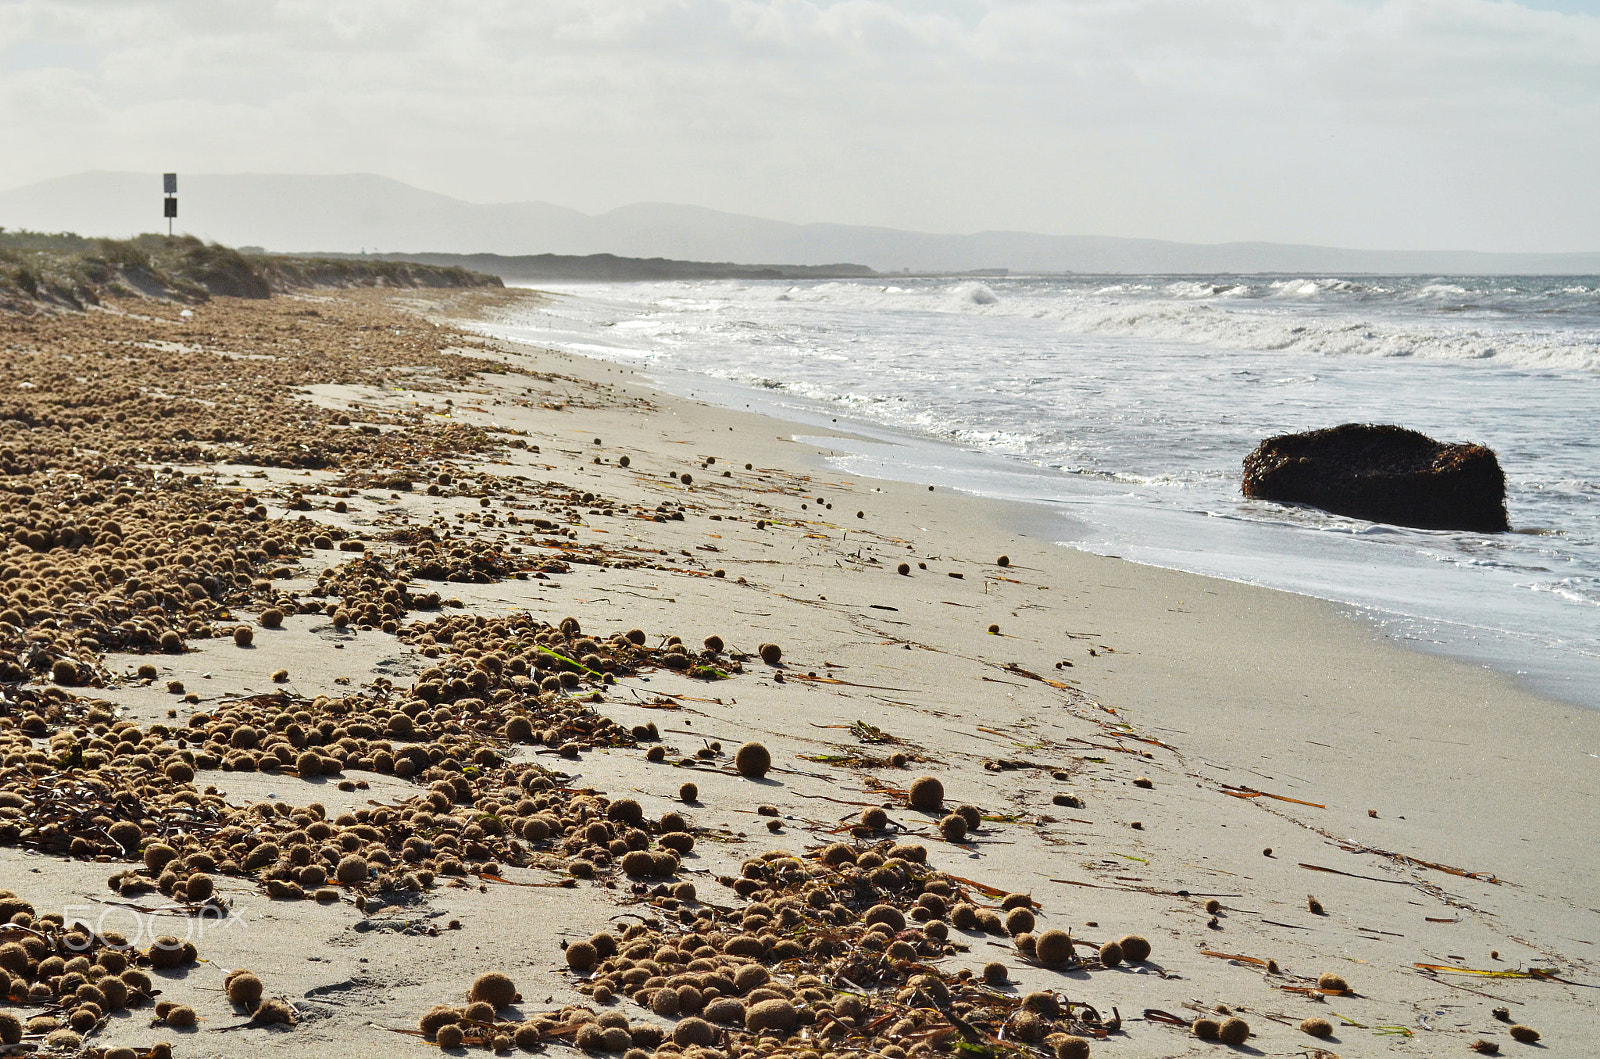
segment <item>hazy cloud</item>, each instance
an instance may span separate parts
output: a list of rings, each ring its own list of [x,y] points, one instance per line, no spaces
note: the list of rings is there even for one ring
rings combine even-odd
[[[1488,0],[1084,0],[897,2],[890,0],[653,0],[222,2],[215,0],[9,0],[0,14],[0,187],[86,169],[380,173],[476,201],[543,199],[592,211],[641,200],[686,202],[793,220],[831,220],[948,231],[1006,228],[1215,241],[1253,238],[1366,246],[1549,250],[1600,248],[1600,208],[1592,189],[1600,152],[1600,17]]]

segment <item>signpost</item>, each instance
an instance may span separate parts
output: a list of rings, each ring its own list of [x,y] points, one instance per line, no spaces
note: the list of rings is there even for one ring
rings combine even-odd
[[[164,202],[164,217],[168,219],[169,237],[171,237],[173,228],[172,221],[177,215],[177,173],[164,173],[163,178]]]

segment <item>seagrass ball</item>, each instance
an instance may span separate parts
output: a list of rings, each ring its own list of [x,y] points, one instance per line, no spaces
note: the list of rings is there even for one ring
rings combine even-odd
[[[770,1030],[779,1033],[787,1033],[795,1027],[798,1019],[798,1011],[791,1001],[780,997],[761,1001],[750,1006],[745,1013],[745,1028],[751,1032]]]
[[[125,850],[133,851],[137,850],[143,837],[142,829],[135,823],[128,821],[119,821],[111,826],[108,830],[109,837]]]
[[[450,1023],[440,1027],[436,1033],[436,1040],[440,1048],[447,1050],[461,1047],[466,1037],[460,1024]]]
[[[1206,1018],[1198,1018],[1191,1025],[1191,1032],[1197,1038],[1203,1040],[1215,1040],[1219,1037],[1220,1023],[1214,1019]]]
[[[260,624],[265,628],[276,629],[281,627],[284,619],[283,611],[275,607],[264,610],[259,617]]]
[[[573,970],[579,973],[586,973],[594,968],[598,960],[598,954],[593,944],[587,941],[577,941],[568,945],[565,954],[567,965]]]
[[[1009,1023],[1009,1034],[1019,1040],[1029,1042],[1038,1041],[1043,1035],[1045,1028],[1045,1023],[1037,1014],[1026,1009],[1015,1014]]]
[[[736,1026],[745,1024],[746,1010],[744,1003],[736,998],[728,997],[719,997],[708,1003],[701,1013],[708,1021]]]
[[[1150,942],[1142,936],[1128,934],[1118,939],[1117,943],[1121,949],[1123,958],[1130,963],[1138,963],[1147,960],[1153,951]]]
[[[1039,990],[1026,994],[1022,999],[1022,1006],[1025,1010],[1038,1013],[1048,1018],[1056,1018],[1060,1013],[1060,1003],[1055,993],[1047,990]]]
[[[1218,1038],[1222,1043],[1236,1047],[1244,1044],[1251,1034],[1249,1024],[1242,1019],[1235,1017],[1231,1017],[1222,1022],[1218,1030]]]
[[[1320,1017],[1311,1017],[1302,1021],[1299,1026],[1300,1030],[1308,1035],[1318,1038],[1327,1038],[1333,1035],[1333,1027],[1329,1021]]]
[[[708,1047],[716,1040],[717,1032],[710,1023],[700,1017],[690,1017],[680,1020],[673,1029],[672,1040],[682,1048],[694,1046]],[[747,1023],[749,1017],[747,1011]]]
[[[250,626],[244,625],[240,625],[235,628],[233,632],[233,639],[236,645],[240,647],[250,647],[253,641],[253,630]]]
[[[941,782],[936,777],[924,775],[914,780],[909,789],[909,803],[911,808],[926,812],[936,812],[943,806],[944,790]]]
[[[197,1015],[194,1009],[186,1005],[177,1005],[170,1009],[165,1016],[165,1022],[170,1026],[179,1028],[195,1026],[197,1022]]]
[[[1099,957],[1102,965],[1109,968],[1120,965],[1123,961],[1124,954],[1120,945],[1115,941],[1107,941],[1100,946]]]
[[[241,970],[228,975],[225,986],[229,1002],[252,1010],[261,1000],[264,987],[258,976],[246,970]]]
[[[457,1022],[460,1016],[456,1010],[446,1005],[436,1005],[420,1017],[418,1027],[425,1037],[432,1037],[444,1026]]]
[[[1318,976],[1317,985],[1319,989],[1340,994],[1348,992],[1348,982],[1341,976],[1332,972],[1326,972]]]
[[[698,786],[692,782],[686,782],[680,786],[679,795],[680,800],[687,804],[694,804],[698,799]]]
[[[1052,929],[1039,934],[1035,940],[1035,959],[1046,965],[1058,965],[1066,962],[1072,957],[1073,947],[1070,936],[1064,931]]]
[[[487,1003],[495,1010],[506,1007],[515,1002],[518,993],[511,979],[503,973],[495,972],[486,972],[475,979],[468,993],[469,1001]]]
[[[759,646],[758,651],[760,657],[767,665],[776,666],[781,662],[782,653],[780,646],[772,643],[764,643]]]
[[[160,969],[167,969],[179,966],[184,962],[182,956],[182,944],[177,938],[170,936],[162,936],[155,939],[147,954],[151,966]]]
[[[762,744],[755,742],[747,742],[738,748],[735,755],[735,767],[740,775],[751,778],[760,778],[766,775],[772,764],[770,752]]]
[[[1030,908],[1024,907],[1016,907],[1009,910],[1005,918],[1006,932],[1013,936],[1033,931],[1036,924],[1036,917]]]
[[[335,880],[347,885],[365,881],[368,876],[369,866],[365,858],[359,855],[351,854],[340,859],[335,869]]]
[[[1085,1038],[1073,1035],[1061,1035],[1054,1038],[1053,1042],[1056,1059],[1089,1059],[1091,1052],[1090,1042]]]
[[[941,835],[948,841],[958,843],[964,841],[967,836],[967,823],[965,817],[956,813],[952,813],[943,818],[939,824]]]
[[[1520,1024],[1508,1026],[1508,1033],[1517,1042],[1530,1044],[1535,1043],[1541,1039],[1541,1034],[1536,1030],[1528,1026]]]
[[[1002,963],[995,961],[985,964],[982,971],[984,980],[989,984],[997,986],[1004,985],[1009,979],[1008,968]]]

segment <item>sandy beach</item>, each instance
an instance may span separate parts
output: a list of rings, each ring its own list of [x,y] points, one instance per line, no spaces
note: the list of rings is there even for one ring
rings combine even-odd
[[[1319,601],[1079,553],[1053,544],[1037,512],[915,484],[841,476],[816,430],[661,394],[627,367],[478,337],[463,326],[534,291],[318,292],[193,306],[132,299],[87,313],[0,317],[6,372],[0,518],[11,542],[0,581],[0,994],[0,1054],[105,1049],[107,1056],[382,1055],[542,1050],[717,1059],[746,1055],[1190,1056],[1225,1051],[1284,1056],[1591,1055],[1600,1018],[1596,833],[1600,714],[1535,696],[1501,674],[1397,647],[1361,621]]]

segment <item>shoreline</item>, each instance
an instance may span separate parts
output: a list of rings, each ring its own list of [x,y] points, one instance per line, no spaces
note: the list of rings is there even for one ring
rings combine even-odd
[[[1119,558],[1161,569],[1302,596],[1351,612],[1377,633],[1414,652],[1482,667],[1507,677],[1531,693],[1588,709],[1600,709],[1600,656],[1543,643],[1533,634],[1472,622],[1457,612],[1444,615],[1420,600],[1390,602],[1366,592],[1338,593],[1333,587],[1340,564],[1363,562],[1363,556],[1329,556],[1328,583],[1287,584],[1242,573],[1243,554],[1204,559],[1197,553],[1178,554],[1161,541],[1102,540],[1119,514],[1156,527],[1155,536],[1170,535],[1173,512],[1147,511],[1136,504],[1104,507],[1094,499],[1099,483],[1071,483],[1090,492],[1079,496],[1060,490],[1070,479],[1021,460],[856,417],[790,393],[779,396],[747,384],[618,353],[608,357],[599,349],[570,354],[637,372],[666,393],[731,409],[750,410],[794,425],[796,440],[806,440],[806,429],[842,431],[860,441],[834,450],[829,458],[834,471],[890,478],[908,484],[935,484],[984,499],[1034,509],[1015,523],[1029,532],[1054,535],[1056,544],[1096,555]],[[1302,545],[1324,546],[1329,542],[1281,540],[1272,526],[1240,524],[1270,559],[1280,559]],[[1411,582],[1412,591],[1435,590],[1468,596],[1479,588],[1447,579],[1443,584]],[[1400,572],[1427,579],[1442,573],[1425,566]],[[531,341],[494,331],[494,319],[481,332],[510,341]],[[1467,605],[1457,598],[1445,611]],[[537,287],[514,287],[536,293]]]
[[[780,1034],[782,1053],[914,1059],[947,1051],[954,1022],[903,991],[917,973],[945,982],[964,1023],[1014,1027],[1024,997],[1044,989],[1122,1021],[1103,1041],[1081,1017],[1055,1025],[1090,1036],[1095,1056],[1211,1055],[1217,1047],[1147,1014],[1247,1019],[1260,1053],[1305,1053],[1302,1018],[1325,1017],[1344,1054],[1458,1053],[1477,1037],[1516,1049],[1490,1011],[1502,1005],[1541,1031],[1551,1054],[1585,1054],[1600,926],[1592,851],[1581,842],[1599,789],[1600,718],[1524,691],[1499,675],[1397,647],[1317,600],[1090,555],[1016,532],[1016,509],[995,501],[838,471],[824,442],[795,441],[792,423],[670,396],[618,364],[417,328],[414,312],[442,322],[514,294],[309,296],[196,310],[186,342],[241,358],[263,334],[281,359],[291,324],[304,335],[302,401],[270,400],[348,449],[349,464],[330,468],[172,460],[172,476],[198,497],[257,497],[274,534],[338,534],[364,551],[305,546],[261,569],[270,589],[215,620],[256,626],[252,643],[190,633],[181,652],[105,653],[106,685],[73,692],[148,730],[275,704],[386,713],[453,670],[489,653],[539,661],[528,641],[495,630],[526,615],[547,638],[570,615],[617,672],[610,683],[571,668],[553,691],[513,679],[418,712],[449,746],[454,724],[486,757],[482,779],[543,768],[560,783],[537,789],[566,820],[584,799],[636,802],[645,824],[678,812],[694,838],[671,880],[634,880],[592,846],[493,837],[496,875],[441,875],[417,892],[355,881],[326,905],[273,897],[258,874],[218,872],[234,926],[196,936],[208,964],[156,975],[167,994],[200,1010],[201,1028],[180,1034],[124,1012],[99,1037],[109,1045],[171,1039],[178,1054],[346,1054],[384,1039],[402,1052],[434,1047],[393,1037],[435,1004],[458,1004],[479,972],[509,973],[525,1001],[510,1010],[546,1040],[567,1055],[578,1027],[618,1013],[639,1043],[688,1021],[624,998],[625,970],[574,976],[559,946],[641,920],[656,952],[715,934],[768,938],[760,962],[779,994],[825,1032],[826,1048]],[[237,806],[318,804],[360,843],[452,772],[422,774],[421,783],[348,763],[340,778],[204,768],[191,786]],[[1029,918],[1097,946],[1129,933],[1151,941],[1150,960],[1053,966],[1026,958],[1010,935],[949,925],[947,950],[919,927],[906,877],[962,891],[999,921],[999,894],[1031,894]],[[38,907],[108,906],[107,873],[137,866],[18,851],[0,848],[0,879]],[[788,927],[869,946],[848,886],[901,909],[914,962],[876,961],[877,984],[825,953],[774,949]],[[425,543],[494,559],[453,581],[412,580],[393,634],[364,619],[384,599],[349,575],[435,554]],[[216,1035],[246,1017],[217,992],[225,969],[248,966],[300,1011],[299,1025]],[[779,849],[829,887],[845,918],[825,926],[751,861]],[[528,816],[489,787],[430,810],[429,826],[464,835],[483,815]],[[753,1059],[773,1049],[733,1026],[707,1044],[655,1049],[656,1059]],[[881,875],[822,855],[843,843],[850,859],[919,846],[925,859]],[[495,712],[515,707],[551,730],[582,722],[589,733],[521,742]],[[728,679],[694,679],[668,664],[670,634]],[[752,739],[769,748],[772,771],[755,779],[733,769],[733,748]],[[1417,966],[1555,970],[1556,978],[1481,979]],[[941,813],[909,806],[907,789],[924,772],[943,782]],[[430,744],[353,735],[369,759]],[[945,811],[977,805],[980,825],[952,839]],[[1040,1042],[1008,1035],[992,1053],[1044,1057]],[[862,995],[894,1019],[856,1018],[843,994]],[[272,627],[261,619],[273,598],[300,603]],[[195,393],[217,381],[190,371],[168,384]],[[1324,973],[1347,977],[1350,995],[1318,992]],[[861,812],[885,809],[890,827],[862,832]],[[980,969],[1004,963],[1006,982],[988,990]],[[782,647],[776,666],[758,657],[761,642]],[[186,703],[165,688],[176,679],[199,701]],[[612,636],[639,628],[642,651]]]

